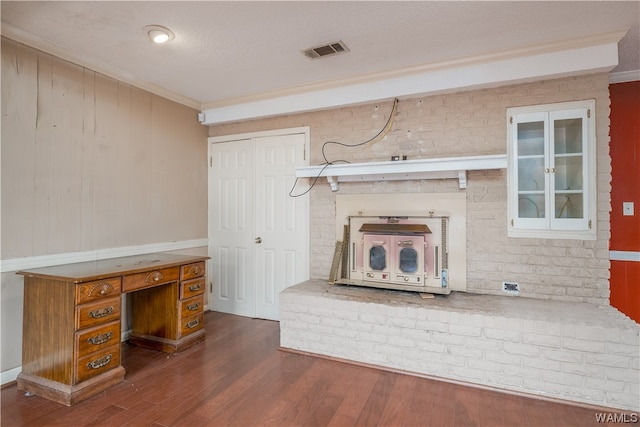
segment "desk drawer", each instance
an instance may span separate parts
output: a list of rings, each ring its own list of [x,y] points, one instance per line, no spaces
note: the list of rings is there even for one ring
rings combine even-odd
[[[205,278],[198,278],[200,279],[188,280],[190,281],[181,282],[180,287],[180,299],[186,299],[194,296],[203,294],[205,290]]]
[[[120,343],[119,343],[96,353],[93,353],[78,360],[76,376],[76,383],[81,382],[96,376],[109,370],[120,366]]]
[[[110,297],[120,295],[121,291],[121,277],[114,277],[80,284],[76,285],[76,304],[82,304],[88,302]]]
[[[189,264],[181,266],[180,280],[186,280],[198,277],[204,276],[205,272],[205,261]]]
[[[180,302],[180,318],[183,318],[195,315],[200,313],[203,311],[204,303],[204,295],[200,295],[195,297],[184,300]]]
[[[119,296],[111,298],[100,300],[96,302],[82,305],[76,307],[75,325],[77,330],[106,323],[107,322],[120,319],[121,305],[121,301]]]
[[[78,358],[82,358],[90,354],[116,344],[120,343],[120,321],[118,320],[111,323],[84,330],[75,334],[75,350]]]
[[[182,318],[180,325],[181,325],[180,329],[181,337],[187,336],[188,335],[199,330],[203,329],[204,323],[204,315],[205,314],[201,313],[190,317]]]
[[[123,283],[123,292],[128,292],[139,289],[155,286],[155,285],[178,280],[180,273],[180,266],[144,272],[125,276]]]

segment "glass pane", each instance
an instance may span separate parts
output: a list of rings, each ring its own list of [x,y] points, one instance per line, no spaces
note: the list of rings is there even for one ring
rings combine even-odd
[[[416,250],[412,248],[402,248],[400,251],[400,270],[405,273],[415,273],[418,268],[417,262],[418,258],[418,254]]]
[[[582,118],[571,118],[573,119],[554,120],[554,149],[556,154],[573,153],[582,153]]]
[[[544,190],[545,181],[544,180],[544,157],[534,158],[518,159],[518,191],[527,191]]]
[[[577,156],[563,157],[555,157],[555,190],[565,191],[570,190],[583,190],[582,159],[582,155]]]
[[[583,218],[583,194],[564,194],[560,193],[555,195],[555,218]]]
[[[544,122],[536,122],[518,123],[517,128],[517,135],[518,143],[517,150],[518,156],[533,155],[544,155]]]
[[[377,270],[380,271],[386,269],[386,249],[382,246],[373,246],[370,250],[370,254],[369,258],[370,266],[373,270]]]
[[[519,195],[518,206],[518,218],[545,218],[545,207],[544,194],[536,195],[538,194],[530,194],[526,195]]]

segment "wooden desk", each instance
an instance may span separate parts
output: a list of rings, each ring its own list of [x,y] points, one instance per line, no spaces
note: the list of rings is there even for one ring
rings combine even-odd
[[[169,353],[181,351],[206,339],[203,324],[204,291],[206,287],[205,262],[209,257],[156,253],[152,254],[64,265],[21,271],[16,273],[24,276],[24,293],[22,371],[17,378],[18,389],[70,406],[101,392],[123,380],[126,373],[120,362],[121,332],[121,294],[131,292],[133,312],[130,343]]]

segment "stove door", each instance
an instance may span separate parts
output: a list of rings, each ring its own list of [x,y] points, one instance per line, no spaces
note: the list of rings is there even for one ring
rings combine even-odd
[[[391,236],[385,235],[363,234],[363,246],[364,264],[363,268],[365,281],[389,281],[390,277],[390,261],[392,260],[393,250],[391,243]]]
[[[394,236],[393,241],[393,245],[395,252],[394,260],[396,261],[392,269],[392,281],[398,283],[423,286],[425,271],[425,259],[424,255],[425,243],[424,236]]]

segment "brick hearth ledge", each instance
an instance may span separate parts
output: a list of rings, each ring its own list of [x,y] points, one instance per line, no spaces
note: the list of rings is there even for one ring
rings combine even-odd
[[[515,297],[457,293],[423,300],[417,293],[332,285],[322,280],[310,280],[285,289],[280,295],[281,348],[306,352],[428,376],[471,383],[510,391],[633,411],[640,411],[640,325],[610,306]]]

